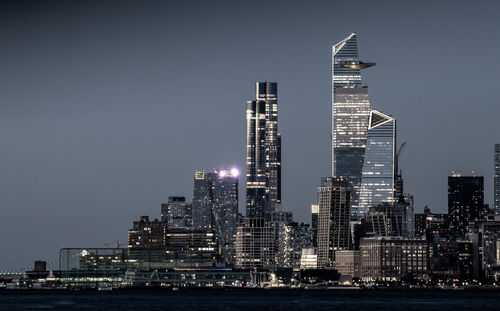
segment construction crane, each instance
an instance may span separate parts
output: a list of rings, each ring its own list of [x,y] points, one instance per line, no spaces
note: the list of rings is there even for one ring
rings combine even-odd
[[[399,157],[404,147],[407,143],[406,141],[402,143],[398,149],[397,154],[396,152],[396,156],[399,160]]]

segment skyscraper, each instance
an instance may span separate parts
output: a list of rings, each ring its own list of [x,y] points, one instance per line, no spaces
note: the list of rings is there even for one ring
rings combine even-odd
[[[335,252],[341,250],[348,250],[350,245],[350,229],[349,220],[351,204],[351,187],[345,178],[327,178],[322,181],[322,185],[318,189],[318,200],[319,204],[318,223],[318,268],[331,267],[335,260]]]
[[[234,244],[236,232],[236,227],[238,211],[238,182],[239,170],[234,169],[218,169],[213,172],[205,173],[205,171],[195,171],[193,198],[193,226],[197,229],[210,231],[214,232],[217,240],[221,248],[224,259],[228,262],[233,262],[234,254]]]
[[[257,82],[255,100],[247,102],[246,114],[247,124],[247,156],[246,161],[247,165],[246,174],[246,209],[247,217],[263,217],[267,218],[271,212],[280,209],[281,201],[281,137],[278,133],[278,114],[277,91],[277,83],[273,82]]]
[[[375,63],[364,63],[359,61],[356,34],[352,33],[346,38],[332,47],[332,176],[347,178],[352,187],[352,208],[357,207],[366,143],[366,137],[369,123],[370,107],[368,88],[362,84],[360,70],[373,66]]]
[[[455,173],[453,175],[448,177],[448,212],[450,224],[453,225],[458,232],[464,233],[469,230],[469,222],[473,221],[476,222],[480,219],[484,209],[484,180],[483,176],[465,176]]]
[[[207,230],[211,228],[212,220],[212,206],[211,177],[214,173],[206,173],[202,170],[196,170],[194,178],[193,199],[192,205],[193,223],[193,227],[200,230]]]
[[[162,203],[161,208],[161,220],[166,222],[168,228],[182,228],[191,227],[192,223],[191,204],[185,201],[185,197],[181,196],[170,196],[168,199],[168,203]]]
[[[235,169],[220,169],[215,171],[216,175],[212,178],[212,188],[213,198],[212,200],[216,235],[220,246],[222,250],[222,255],[226,262],[230,263],[234,263],[235,242],[237,221],[238,209],[238,180],[239,172]]]
[[[495,170],[494,175],[494,206],[495,214],[498,215],[500,214],[500,144],[495,144],[494,155],[494,166]]]
[[[390,205],[394,204],[395,186],[395,165],[396,127],[396,119],[375,110],[371,110],[370,115],[366,143],[366,147],[363,165],[360,192],[357,213],[358,217],[362,216],[368,212],[369,208],[386,203]]]

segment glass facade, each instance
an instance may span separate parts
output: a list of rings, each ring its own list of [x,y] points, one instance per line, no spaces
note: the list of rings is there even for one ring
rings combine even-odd
[[[272,212],[280,209],[281,199],[281,137],[278,131],[278,113],[277,90],[277,83],[273,82],[257,82],[256,89],[255,101],[248,101],[246,110],[247,128],[247,155],[246,162],[247,166],[246,175],[246,213],[248,217],[266,217]]]
[[[371,108],[370,103],[368,88],[362,84],[361,70],[374,65],[361,63],[358,58],[357,34],[353,33],[332,47],[332,163],[332,176],[347,178],[352,188],[352,207],[351,216],[354,216],[358,205],[362,171],[366,145],[366,138]]]
[[[495,170],[494,175],[494,202],[495,214],[498,215],[500,214],[500,144],[495,144],[494,155],[494,166]]]
[[[352,188],[352,203],[353,211],[358,205],[359,191],[365,153],[367,132],[370,113],[370,105],[368,91],[368,87],[359,87],[349,88],[338,88],[336,92],[334,108],[335,129],[333,133],[334,159],[334,169],[336,176],[347,177],[351,184]]]
[[[368,129],[366,143],[366,149],[362,173],[359,202],[357,212],[358,217],[365,215],[371,207],[377,206],[385,203],[394,204],[395,179],[395,156],[396,134],[396,119],[375,110],[372,110],[370,114],[370,125]]]

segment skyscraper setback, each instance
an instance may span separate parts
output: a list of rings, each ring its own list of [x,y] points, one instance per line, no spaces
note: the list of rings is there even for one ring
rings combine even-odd
[[[247,124],[246,192],[246,211],[247,217],[261,217],[268,218],[273,211],[280,209],[281,201],[281,137],[278,131],[278,105],[277,82],[257,82],[255,90],[255,100],[247,102],[246,114]]]
[[[367,85],[362,85],[361,70],[375,65],[375,63],[364,63],[358,60],[357,33],[351,33],[347,38],[332,46],[332,176],[346,178],[350,184],[352,190],[351,211],[351,218],[360,218],[369,207],[383,203],[394,203],[395,177],[395,152],[396,136],[395,119],[371,108]]]

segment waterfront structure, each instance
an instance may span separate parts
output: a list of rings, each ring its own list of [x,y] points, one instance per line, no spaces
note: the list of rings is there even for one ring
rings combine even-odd
[[[351,205],[351,188],[347,180],[343,178],[335,178],[329,177],[322,180],[321,187],[317,188],[318,194],[319,211],[318,216],[318,268],[332,267],[335,259],[335,252],[341,250],[348,250],[350,245],[350,232],[349,217]]]
[[[385,203],[390,205],[394,205],[395,185],[395,158],[396,154],[395,150],[396,142],[396,119],[373,109],[370,113],[369,124],[366,141],[366,148],[362,172],[360,192],[357,213],[358,218],[364,216],[368,211],[370,207],[377,206]]]
[[[498,215],[500,214],[500,144],[495,144],[494,151],[494,204],[495,214]]]
[[[168,228],[181,228],[192,227],[192,221],[191,204],[186,201],[185,197],[181,196],[170,196],[168,199],[168,203],[162,203],[161,208],[161,220],[166,222]]]
[[[344,250],[342,251],[337,251],[335,255],[335,263],[334,265],[336,270],[342,275],[349,275],[354,278],[360,278],[360,250]]]
[[[281,137],[278,131],[278,105],[277,82],[256,82],[255,100],[247,102],[246,115],[247,124],[246,161],[246,211],[247,217],[264,217],[267,219],[269,214],[274,211],[281,209]]]
[[[456,173],[453,173],[453,175],[448,177],[448,212],[450,223],[454,227],[456,231],[463,234],[469,230],[469,223],[479,221],[482,217],[484,213],[484,180],[483,176],[467,176]]]
[[[410,274],[417,277],[422,277],[428,273],[428,245],[426,239],[410,239],[399,237],[372,237],[361,239],[360,248],[361,278],[365,281],[373,281],[377,280],[390,281],[397,281]]]
[[[369,122],[370,110],[370,102],[367,87],[362,84],[360,70],[373,66],[375,63],[364,63],[358,60],[357,33],[351,33],[347,38],[332,46],[332,165],[332,177],[347,177],[352,187],[352,202],[353,212],[357,205],[365,152],[367,131]]]
[[[239,223],[237,227],[236,240],[236,244],[235,267],[242,269],[275,269],[275,242],[274,227],[268,226],[263,218],[245,218],[242,223]]]
[[[303,249],[308,249],[312,247],[312,233],[310,225],[303,223],[292,222],[288,224],[283,223],[280,227],[278,238],[278,266],[281,268],[300,268],[301,257]]]

